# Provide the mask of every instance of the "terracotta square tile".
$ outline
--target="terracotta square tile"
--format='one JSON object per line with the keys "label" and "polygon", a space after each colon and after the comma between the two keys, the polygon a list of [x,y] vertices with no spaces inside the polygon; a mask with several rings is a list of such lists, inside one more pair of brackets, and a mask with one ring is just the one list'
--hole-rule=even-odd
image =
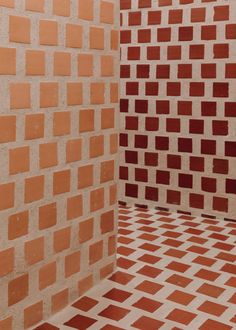
{"label": "terracotta square tile", "polygon": [[81,330],[85,330],[89,328],[91,326],[97,322],[97,320],[92,318],[81,315],[78,314],[68,321],[64,323],[64,325],[77,329]]}
{"label": "terracotta square tile", "polygon": [[229,302],[236,305],[236,293],[234,293],[230,299],[227,301]]}
{"label": "terracotta square tile", "polygon": [[136,262],[129,259],[128,259],[121,257],[117,259],[117,266],[124,269],[129,269],[131,267],[135,264],[136,264]]}
{"label": "terracotta square tile", "polygon": [[114,320],[118,321],[124,318],[130,311],[131,310],[123,308],[113,305],[109,305],[109,306],[98,314],[100,316],[101,316]]}
{"label": "terracotta square tile", "polygon": [[234,254],[232,254],[224,252],[222,252],[218,253],[215,257],[215,258],[231,262],[233,263],[236,262],[236,255]]}
{"label": "terracotta square tile", "polygon": [[224,272],[225,272],[229,273],[234,274],[236,275],[236,265],[228,263],[226,263],[220,270]]}
{"label": "terracotta square tile", "polygon": [[109,280],[125,285],[129,283],[132,279],[134,279],[135,276],[131,275],[130,274],[119,271],[118,271],[115,273],[110,277],[109,276]]}
{"label": "terracotta square tile", "polygon": [[153,215],[149,214],[141,212],[142,213],[139,213],[135,215],[136,217],[145,218],[151,218],[152,216]]}
{"label": "terracotta square tile", "polygon": [[173,238],[177,238],[183,235],[182,234],[182,233],[177,232],[173,231],[167,231],[161,235],[164,236]]}
{"label": "terracotta square tile", "polygon": [[74,307],[81,310],[86,312],[88,311],[98,304],[98,301],[86,296],[84,296],[73,304],[71,305]]}
{"label": "terracotta square tile", "polygon": [[127,247],[121,246],[120,245],[117,249],[117,253],[123,255],[128,256],[135,252],[135,250]]}
{"label": "terracotta square tile", "polygon": [[123,235],[129,235],[133,233],[133,231],[121,228],[118,230],[118,234]]}
{"label": "terracotta square tile", "polygon": [[123,328],[118,327],[108,324],[106,325],[99,330],[126,330]]}
{"label": "terracotta square tile", "polygon": [[129,244],[133,242],[135,240],[125,237],[122,236],[118,237],[118,242],[122,244]]}
{"label": "terracotta square tile", "polygon": [[228,308],[228,307],[210,301],[206,301],[198,307],[198,311],[199,310],[206,313],[220,317],[218,316],[221,316]]}
{"label": "terracotta square tile", "polygon": [[174,230],[178,228],[178,226],[169,224],[165,224],[158,227],[168,229],[171,229],[169,230]]}
{"label": "terracotta square tile", "polygon": [[156,230],[156,228],[149,226],[143,226],[137,229],[141,231],[149,232],[152,233],[150,232],[155,232]]}
{"label": "terracotta square tile", "polygon": [[184,257],[187,253],[188,252],[178,250],[176,249],[171,249],[167,250],[164,254],[165,255],[171,256],[176,258],[180,258]]}
{"label": "terracotta square tile", "polygon": [[234,249],[234,245],[220,242],[218,242],[214,244],[213,247],[215,247],[215,248],[227,251],[232,251],[230,250]]}
{"label": "terracotta square tile", "polygon": [[196,292],[201,293],[203,294],[214,298],[218,298],[225,290],[226,289],[217,286],[211,285],[207,283],[204,283],[204,284],[200,286]]}
{"label": "terracotta square tile", "polygon": [[154,264],[161,260],[161,258],[153,255],[147,254],[145,254],[137,259],[140,261],[145,262],[145,263]]}
{"label": "terracotta square tile", "polygon": [[135,287],[136,290],[142,291],[153,295],[157,293],[157,292],[163,288],[163,285],[161,285],[157,283],[149,281],[147,281],[145,280]]}
{"label": "terracotta square tile", "polygon": [[184,291],[175,290],[174,292],[167,297],[167,299],[175,302],[186,306],[190,304],[192,301],[192,300],[196,298],[196,296],[183,292]]}
{"label": "terracotta square tile", "polygon": [[224,228],[217,226],[216,226],[211,225],[205,228],[207,230],[218,232],[220,232],[224,230]]}
{"label": "terracotta square tile", "polygon": [[205,269],[201,268],[198,272],[194,274],[194,276],[210,281],[215,281],[220,275],[219,273]]}
{"label": "terracotta square tile", "polygon": [[138,300],[138,301],[131,305],[133,306],[140,309],[144,310],[148,312],[153,313],[159,308],[163,305],[163,304],[155,300],[144,297]]}
{"label": "terracotta square tile", "polygon": [[209,319],[207,321],[202,324],[199,328],[199,330],[207,330],[211,329],[218,330],[230,330],[234,328],[221,322],[216,321]]}
{"label": "terracotta square tile", "polygon": [[205,239],[200,237],[194,236],[192,236],[188,239],[186,240],[197,244],[204,245],[207,241],[208,243],[208,239]]}
{"label": "terracotta square tile", "polygon": [[193,313],[179,309],[175,308],[172,312],[170,312],[166,318],[167,319],[186,325],[189,325],[197,315]]}
{"label": "terracotta square tile", "polygon": [[141,235],[137,237],[140,239],[142,239],[146,241],[153,241],[157,239],[158,238],[160,237],[152,234],[143,233],[145,234],[141,234]]}
{"label": "terracotta square tile", "polygon": [[123,222],[119,221],[118,224],[120,228],[126,228],[130,226],[132,225],[126,222]]}
{"label": "terracotta square tile", "polygon": [[187,221],[182,224],[182,225],[194,228],[200,226],[200,224],[198,223],[193,222],[189,221]]}
{"label": "terracotta square tile", "polygon": [[152,252],[154,252],[158,250],[159,248],[160,250],[160,246],[158,246],[153,244],[147,243],[145,243],[141,245],[140,244],[139,248],[142,249]]}
{"label": "terracotta square tile", "polygon": [[188,286],[193,280],[183,276],[181,276],[177,274],[174,274],[172,275],[165,281],[172,284],[177,285],[181,287],[185,287],[184,288]]}
{"label": "terracotta square tile", "polygon": [[204,254],[209,251],[209,249],[197,246],[192,246],[186,250],[192,252],[199,254]]}
{"label": "terracotta square tile", "polygon": [[174,262],[169,263],[166,267],[167,268],[171,270],[172,270],[183,273],[189,269],[190,267],[190,266],[183,263],[181,263],[173,261]]}
{"label": "terracotta square tile", "polygon": [[142,267],[139,271],[136,272],[139,274],[141,274],[152,278],[156,278],[161,272],[162,274],[162,270],[161,270],[157,268],[146,265],[147,266]]}
{"label": "terracotta square tile", "polygon": [[214,259],[200,256],[197,257],[191,262],[196,263],[204,266],[208,266],[210,267],[216,263],[216,259],[215,261]]}
{"label": "terracotta square tile", "polygon": [[110,290],[110,291],[103,295],[103,297],[108,298],[108,299],[120,302],[123,302],[129,298],[129,297],[133,294],[126,291],[114,288]]}
{"label": "terracotta square tile", "polygon": [[210,235],[207,237],[221,241],[225,241],[230,237],[225,235],[214,233]]}
{"label": "terracotta square tile", "polygon": [[202,230],[197,229],[193,228],[189,228],[183,232],[195,235],[199,235],[199,236],[205,232]]}
{"label": "terracotta square tile", "polygon": [[182,245],[183,244],[185,243],[177,240],[171,239],[166,239],[166,240],[162,242],[162,244],[169,245],[169,246],[178,247]]}
{"label": "terracotta square tile", "polygon": [[232,277],[223,284],[236,288],[236,277]]}
{"label": "terracotta square tile", "polygon": [[148,317],[144,316],[141,316],[137,321],[132,324],[133,327],[142,330],[155,330],[159,329],[163,326],[164,322]]}
{"label": "terracotta square tile", "polygon": [[144,219],[141,219],[134,222],[137,223],[145,225],[149,225],[153,224],[153,221]]}

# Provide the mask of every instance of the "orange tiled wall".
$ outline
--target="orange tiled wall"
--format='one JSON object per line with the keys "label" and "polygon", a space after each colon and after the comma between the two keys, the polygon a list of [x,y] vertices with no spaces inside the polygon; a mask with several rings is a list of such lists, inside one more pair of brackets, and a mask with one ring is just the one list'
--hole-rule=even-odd
{"label": "orange tiled wall", "polygon": [[0,196],[0,278],[1,284],[0,313],[0,329],[25,329],[63,308],[68,302],[80,295],[107,275],[113,270],[115,259],[116,176],[117,132],[116,125],[118,93],[118,8],[116,0],[0,0]]}
{"label": "orange tiled wall", "polygon": [[126,202],[159,207],[190,213],[236,219],[235,199],[236,195],[236,42],[236,0],[120,0],[122,21],[121,32],[121,137],[121,164],[120,171],[121,199]]}

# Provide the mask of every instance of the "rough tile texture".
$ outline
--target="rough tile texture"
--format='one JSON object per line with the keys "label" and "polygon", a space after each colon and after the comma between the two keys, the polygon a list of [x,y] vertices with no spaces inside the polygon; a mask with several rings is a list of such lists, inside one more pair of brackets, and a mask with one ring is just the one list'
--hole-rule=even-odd
{"label": "rough tile texture", "polygon": [[196,214],[205,214],[225,218],[236,219],[235,199],[236,193],[235,169],[236,163],[236,104],[235,100],[236,86],[235,82],[236,74],[236,9],[234,1],[212,0],[121,0],[122,25],[121,30],[121,51],[122,55],[121,70],[121,133],[120,200],[128,203],[162,207],[173,210],[179,210]]}
{"label": "rough tile texture", "polygon": [[[235,307],[236,299],[235,291],[236,283],[235,271],[236,249],[234,242],[235,238],[235,223],[157,211],[153,209],[127,208],[120,208],[118,244],[118,267],[117,272],[97,286],[62,312],[52,318],[48,322],[52,328],[46,327],[45,323],[39,326],[36,330],[53,329],[64,329],[115,330],[138,329],[143,330],[176,330],[180,329],[229,330],[235,329],[236,323]],[[222,244],[216,239],[216,233],[221,234]]]}
{"label": "rough tile texture", "polygon": [[61,309],[113,271],[115,262],[116,204],[117,131],[119,58],[118,43],[118,6],[116,0],[48,0],[0,0],[0,105],[0,279],[1,285],[0,314],[0,329],[25,329],[48,317]]}

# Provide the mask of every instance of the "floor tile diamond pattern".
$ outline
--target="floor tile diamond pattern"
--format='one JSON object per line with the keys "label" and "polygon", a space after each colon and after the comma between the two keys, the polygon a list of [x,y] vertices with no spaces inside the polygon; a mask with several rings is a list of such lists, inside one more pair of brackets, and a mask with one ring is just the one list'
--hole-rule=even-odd
{"label": "floor tile diamond pattern", "polygon": [[118,257],[118,267],[116,273],[111,276],[67,308],[36,328],[38,330],[62,329],[117,330],[137,329],[144,330],[174,330],[189,329],[212,330],[225,330],[236,329],[236,223],[189,216],[145,209],[121,207],[119,218]]}

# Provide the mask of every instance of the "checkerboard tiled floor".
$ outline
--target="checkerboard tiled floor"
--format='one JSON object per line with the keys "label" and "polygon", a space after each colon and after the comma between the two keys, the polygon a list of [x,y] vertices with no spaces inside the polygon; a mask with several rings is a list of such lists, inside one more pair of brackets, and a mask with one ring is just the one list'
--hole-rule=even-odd
{"label": "checkerboard tiled floor", "polygon": [[135,208],[121,208],[119,217],[118,260],[118,268],[115,274],[111,276],[63,311],[51,318],[49,322],[39,326],[36,330],[64,329],[115,330],[130,329],[153,330],[159,329],[164,330],[198,329],[203,330],[225,330],[236,329],[236,227],[236,223],[182,215],[152,210],[146,210]]}

